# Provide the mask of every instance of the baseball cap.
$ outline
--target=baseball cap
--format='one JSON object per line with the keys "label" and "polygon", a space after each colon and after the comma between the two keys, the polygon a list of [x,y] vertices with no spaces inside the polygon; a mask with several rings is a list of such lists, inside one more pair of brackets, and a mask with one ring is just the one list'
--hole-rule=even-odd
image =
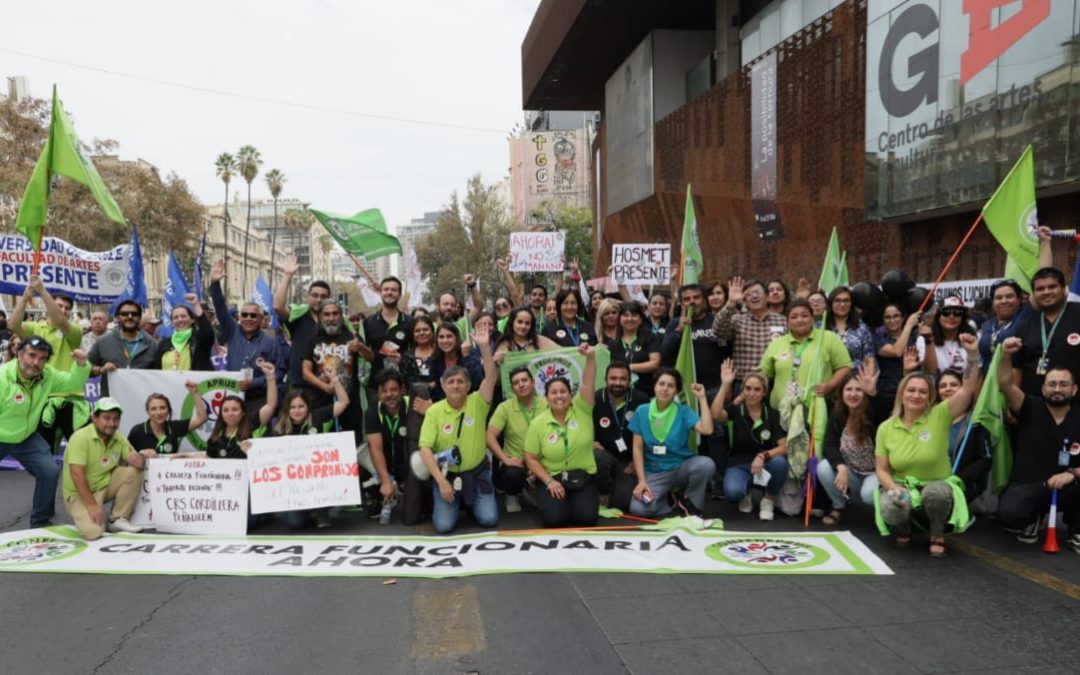
{"label": "baseball cap", "polygon": [[117,399],[110,397],[103,397],[97,401],[94,407],[94,412],[97,413],[111,411],[116,411],[122,413],[122,409]]}

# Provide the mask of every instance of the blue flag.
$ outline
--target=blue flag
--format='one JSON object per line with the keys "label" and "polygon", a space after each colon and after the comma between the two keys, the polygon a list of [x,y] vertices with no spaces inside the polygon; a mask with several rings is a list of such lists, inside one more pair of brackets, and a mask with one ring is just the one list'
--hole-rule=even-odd
{"label": "blue flag", "polygon": [[126,284],[124,290],[110,306],[110,315],[114,315],[120,302],[127,300],[132,300],[136,302],[143,308],[147,307],[148,301],[140,244],[136,228],[132,225],[130,233],[130,244],[129,268],[127,274]]}
{"label": "blue flag", "polygon": [[160,318],[162,322],[157,332],[158,337],[170,337],[174,331],[171,322],[171,313],[173,308],[177,306],[186,305],[185,296],[189,293],[188,286],[180,265],[174,253],[170,251],[168,263],[168,271],[163,292],[161,314]]}
{"label": "blue flag", "polygon": [[270,317],[272,329],[277,329],[279,321],[277,314],[273,309],[273,296],[270,288],[267,282],[263,276],[260,274],[256,281],[254,291],[251,299],[254,303],[258,304],[263,311],[268,313]]}
{"label": "blue flag", "polygon": [[201,239],[194,266],[193,275],[193,291],[201,303],[204,299],[204,287],[202,273],[205,263],[206,243],[207,235],[205,230]]}

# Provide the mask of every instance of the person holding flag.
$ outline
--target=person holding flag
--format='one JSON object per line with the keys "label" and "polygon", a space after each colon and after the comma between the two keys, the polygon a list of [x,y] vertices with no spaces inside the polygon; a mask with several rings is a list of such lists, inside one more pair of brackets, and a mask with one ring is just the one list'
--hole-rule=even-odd
{"label": "person holding flag", "polygon": [[[1028,395],[1015,381],[1013,370],[1006,359],[1001,359],[997,371],[998,383],[1010,410],[1016,417],[1017,452],[1014,456],[1010,480],[999,500],[998,517],[1005,530],[1017,532],[1017,539],[1023,543],[1035,543],[1038,538],[1041,515],[1047,512],[1053,490],[1060,490],[1058,497],[1069,531],[1066,543],[1075,552],[1080,554],[1080,464],[1080,408],[1070,405],[1078,391],[1075,376],[1068,369],[1055,366],[1050,367],[1043,379],[1040,395]],[[1002,342],[1001,349],[1005,355],[1015,355],[1023,346],[1022,338],[1012,337]]]}

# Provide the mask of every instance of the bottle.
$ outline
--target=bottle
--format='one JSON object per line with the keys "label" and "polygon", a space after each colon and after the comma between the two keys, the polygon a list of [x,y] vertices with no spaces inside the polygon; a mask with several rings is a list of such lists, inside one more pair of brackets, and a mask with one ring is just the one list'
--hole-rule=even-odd
{"label": "bottle", "polygon": [[391,521],[391,518],[394,505],[393,501],[385,501],[380,512],[379,521],[380,525],[389,525]]}

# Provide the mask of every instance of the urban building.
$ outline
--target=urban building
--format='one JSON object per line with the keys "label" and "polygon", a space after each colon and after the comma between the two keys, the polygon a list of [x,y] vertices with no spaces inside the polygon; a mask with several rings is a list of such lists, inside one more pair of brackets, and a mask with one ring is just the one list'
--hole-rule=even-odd
{"label": "urban building", "polygon": [[[596,195],[597,267],[607,265],[613,243],[680,242],[688,184],[692,190],[707,279],[741,274],[770,278],[782,269],[785,280],[817,277],[831,229],[837,226],[853,279],[877,279],[889,269],[905,269],[919,282],[934,280],[992,193],[1029,143],[1034,147],[1039,220],[1061,229],[1080,225],[1078,165],[1070,155],[1080,140],[1080,99],[1074,95],[1080,75],[1074,17],[1080,2],[985,4],[963,13],[969,4],[945,0],[693,0],[667,4],[640,0],[542,0],[522,44],[523,108],[527,110],[601,110],[590,183]],[[978,228],[947,278],[956,280],[1001,277],[1006,254],[985,228]],[[1061,250],[1057,265],[1068,268],[1072,253]]]}
{"label": "urban building", "polygon": [[[275,252],[283,252],[279,260],[290,254],[297,255],[299,267],[298,277],[306,279],[312,276],[310,223],[314,218],[295,217],[297,213],[305,212],[310,204],[296,198],[282,198],[277,201],[275,218],[275,205],[272,199],[252,199],[251,204],[251,225],[253,231],[257,230],[265,234],[272,241]],[[242,199],[239,186],[234,186],[237,191],[233,193],[232,203],[228,207],[229,216],[235,222],[244,220],[247,216],[247,201]],[[223,206],[219,204],[208,207],[219,214],[223,213]]]}
{"label": "urban building", "polygon": [[[272,253],[269,233],[254,227],[250,231],[250,240],[246,223],[246,209],[229,208],[229,217],[226,221],[223,205],[206,206],[205,219],[207,238],[206,260],[208,268],[217,259],[227,259],[227,276],[225,284],[226,297],[231,305],[249,299],[259,275],[264,277],[272,289],[280,278],[280,260],[293,252],[276,241]],[[247,266],[245,271],[244,262],[245,246],[247,250]],[[148,287],[152,288],[149,269],[147,275]],[[208,275],[210,269],[205,269],[203,275]],[[271,264],[275,270],[271,274]]]}
{"label": "urban building", "polygon": [[597,113],[565,111],[528,111],[525,115],[525,125],[515,130],[508,139],[510,152],[509,182],[510,192],[510,215],[515,225],[520,228],[540,227],[550,224],[549,211],[562,205],[577,207],[591,207],[594,192],[591,188],[592,149]]}

